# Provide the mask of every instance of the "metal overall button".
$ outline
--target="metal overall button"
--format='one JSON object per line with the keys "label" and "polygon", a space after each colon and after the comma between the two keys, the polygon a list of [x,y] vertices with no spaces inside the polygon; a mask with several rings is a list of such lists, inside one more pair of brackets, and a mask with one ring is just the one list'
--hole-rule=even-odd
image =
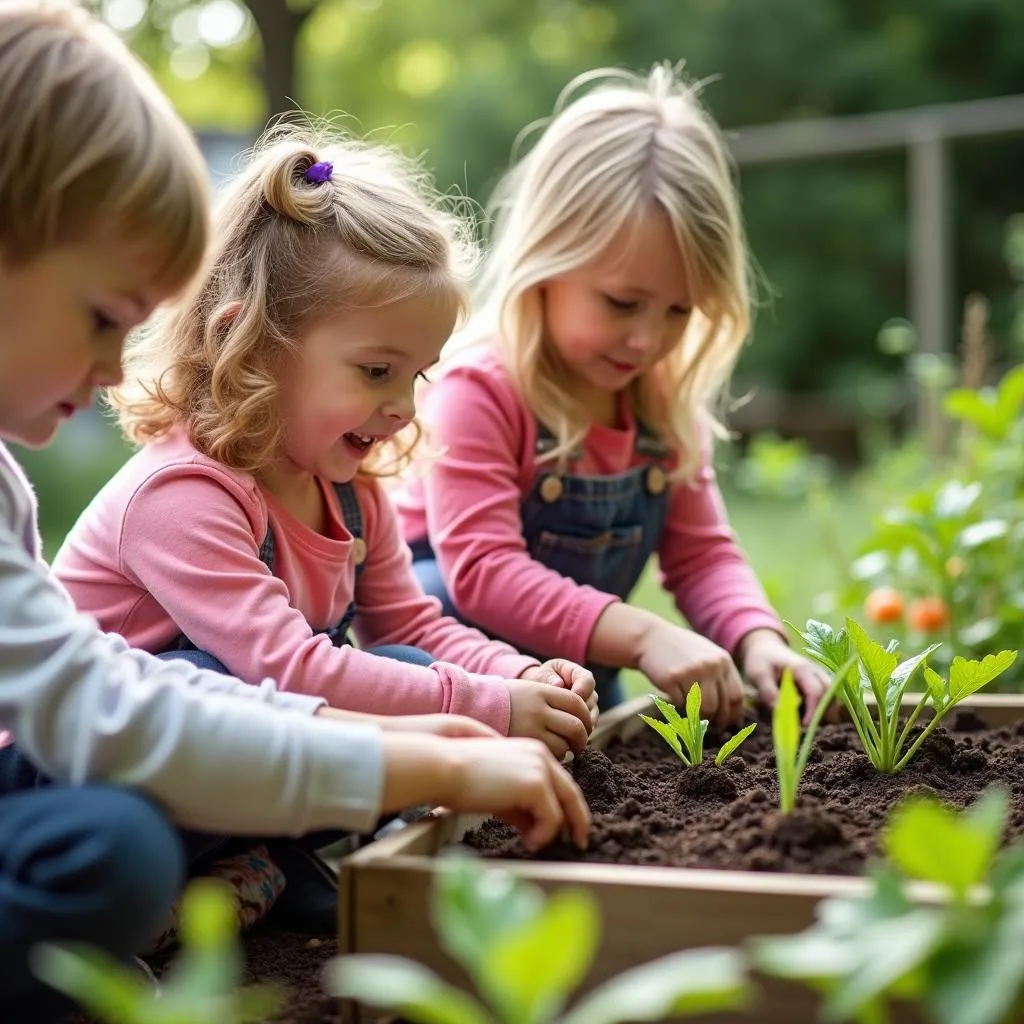
{"label": "metal overall button", "polygon": [[540,482],[538,492],[541,501],[547,504],[551,504],[559,500],[564,492],[564,484],[559,476],[551,474],[544,477]]}

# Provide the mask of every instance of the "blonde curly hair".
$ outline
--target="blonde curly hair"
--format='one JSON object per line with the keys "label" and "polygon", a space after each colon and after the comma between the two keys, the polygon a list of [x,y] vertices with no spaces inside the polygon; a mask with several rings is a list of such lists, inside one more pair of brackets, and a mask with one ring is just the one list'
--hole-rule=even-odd
{"label": "blonde curly hair", "polygon": [[475,344],[497,335],[508,371],[530,410],[554,433],[558,444],[544,457],[561,461],[582,441],[591,425],[590,412],[565,388],[564,369],[545,336],[541,285],[598,259],[616,237],[653,207],[668,215],[680,250],[694,274],[694,294],[702,296],[673,350],[630,386],[636,414],[681,454],[676,478],[691,480],[699,465],[707,432],[725,434],[714,413],[747,336],[751,323],[750,270],[744,230],[725,146],[716,125],[699,101],[699,86],[685,81],[678,69],[665,62],[643,76],[616,69],[601,69],[576,77],[559,98],[554,115],[527,154],[507,173],[491,201],[493,246],[478,295],[480,309],[467,330],[448,347],[445,361],[462,359]]}
{"label": "blonde curly hair", "polygon": [[[125,359],[125,383],[108,394],[126,436],[139,445],[157,440],[178,424],[185,424],[194,447],[220,463],[243,472],[258,473],[274,461],[286,428],[279,415],[277,368],[282,353],[295,352],[303,335],[322,321],[350,309],[387,304],[415,294],[447,295],[464,317],[475,256],[472,234],[463,218],[434,192],[422,167],[390,147],[341,136],[324,127],[283,125],[270,131],[256,147],[247,166],[227,189],[215,216],[213,250],[208,271],[194,296],[131,341]],[[402,470],[421,435],[415,421],[362,465],[360,473],[387,476]],[[314,163],[333,162],[333,175],[325,182],[307,182],[306,172]]]}

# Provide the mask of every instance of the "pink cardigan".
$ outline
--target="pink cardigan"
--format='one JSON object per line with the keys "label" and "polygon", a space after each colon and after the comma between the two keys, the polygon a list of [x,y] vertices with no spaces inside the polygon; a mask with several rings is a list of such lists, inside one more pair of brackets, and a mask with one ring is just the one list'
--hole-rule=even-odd
{"label": "pink cardigan", "polygon": [[[316,695],[341,708],[382,714],[466,713],[507,733],[510,712],[508,690],[496,677],[513,678],[537,661],[439,614],[438,601],[424,596],[409,568],[409,553],[399,535],[393,511],[379,483],[361,479],[357,484],[368,554],[358,582],[355,633],[363,649],[392,643],[420,646],[439,660],[429,668],[404,664],[349,647],[334,647],[329,638],[310,629],[332,626],[348,608],[353,588],[352,544],[332,487],[322,484],[330,512],[330,536],[323,536],[302,524],[259,487],[252,476],[231,470],[200,454],[180,431],[138,452],[103,489],[80,518],[55,560],[54,570],[80,610],[93,615],[105,631],[121,634],[131,645],[156,653],[167,649],[181,632],[224,663],[231,673],[251,683],[271,676],[281,689]],[[269,523],[276,540],[275,576],[257,555]]]}
{"label": "pink cardigan", "polygon": [[[459,612],[490,632],[524,648],[583,662],[596,621],[605,607],[618,598],[574,582],[532,559],[522,536],[521,504],[541,471],[535,461],[536,424],[494,350],[487,350],[472,364],[454,366],[427,389],[421,411],[433,445],[444,453],[393,496],[401,528],[409,544],[428,536]],[[694,486],[672,485],[666,524],[657,546],[662,581],[691,627],[733,653],[747,632],[764,627],[786,634],[730,529],[712,468],[705,460]],[[575,473],[605,475],[620,473],[640,461],[634,452],[636,423],[629,414],[625,429],[594,426],[585,439],[581,460],[572,467]]]}

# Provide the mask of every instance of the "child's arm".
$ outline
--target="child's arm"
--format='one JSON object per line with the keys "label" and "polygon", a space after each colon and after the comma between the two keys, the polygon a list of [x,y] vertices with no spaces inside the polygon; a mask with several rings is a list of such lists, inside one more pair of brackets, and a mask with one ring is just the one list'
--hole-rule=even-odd
{"label": "child's arm", "polygon": [[[0,528],[0,724],[10,729],[23,752],[52,777],[73,783],[99,779],[143,788],[163,804],[179,824],[216,832],[292,832],[331,827],[368,828],[376,819],[381,798],[382,754],[378,729],[365,725],[331,723],[273,706],[281,699],[271,688],[259,689],[180,663],[163,662],[140,652],[126,653],[122,640],[99,633],[92,620],[75,612],[62,591],[4,523]],[[290,697],[286,702],[315,712],[319,701]]]}
{"label": "child's arm", "polygon": [[[349,646],[336,647],[325,634],[314,634],[302,613],[293,604],[287,586],[260,561],[250,510],[245,508],[246,495],[231,491],[216,472],[193,467],[187,471],[165,470],[145,482],[135,493],[124,516],[120,548],[121,574],[155,599],[165,614],[197,647],[214,655],[235,675],[246,681],[273,677],[281,689],[321,696],[334,706],[372,714],[425,714],[439,712],[466,714],[506,733],[510,722],[509,694],[505,687],[480,685],[458,666],[441,663],[428,668],[377,657]],[[78,567],[73,556],[60,563],[65,580],[75,586],[74,597],[90,611],[103,599],[102,586],[77,582]],[[145,627],[131,619],[103,624],[133,640]]]}
{"label": "child's arm", "polygon": [[423,482],[430,541],[448,585],[452,601],[464,617],[516,645],[550,657],[561,656],[582,664],[595,626],[603,611],[618,598],[567,578],[532,559],[525,545],[520,508],[531,469],[523,468],[522,452],[528,450],[531,468],[534,431],[532,419],[507,380],[471,367],[459,367],[443,375],[427,392],[424,409],[432,444],[445,453],[428,468]]}
{"label": "child's arm", "polygon": [[406,644],[428,650],[436,660],[453,662],[472,672],[512,679],[538,665],[538,659],[523,655],[509,644],[488,639],[484,634],[453,619],[439,616],[437,600],[425,596],[411,567],[410,552],[400,535],[394,511],[384,490],[379,484],[369,482],[360,486],[359,493],[367,529],[368,558],[357,584],[358,607],[357,628],[360,641],[364,647]]}

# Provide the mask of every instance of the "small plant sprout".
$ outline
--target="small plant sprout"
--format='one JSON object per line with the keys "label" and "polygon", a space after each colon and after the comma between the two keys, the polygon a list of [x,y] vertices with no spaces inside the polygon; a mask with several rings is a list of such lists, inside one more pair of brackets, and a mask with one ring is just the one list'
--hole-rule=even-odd
{"label": "small plant sprout", "polygon": [[621,1021],[653,1021],[738,1008],[746,1004],[748,991],[741,954],[736,950],[707,948],[676,953],[621,974],[585,996],[567,1014],[563,1008],[589,970],[598,947],[600,926],[593,896],[581,889],[563,889],[548,897],[537,887],[467,858],[449,858],[435,882],[433,906],[434,927],[442,948],[465,968],[481,1000],[448,984],[421,964],[394,956],[363,954],[337,958],[326,970],[327,988],[335,995],[395,1013],[413,1024],[616,1024]]}
{"label": "small plant sprout", "polygon": [[[1007,792],[998,788],[988,791],[968,810],[956,813],[932,797],[914,797],[900,804],[891,816],[882,844],[888,861],[870,870],[871,890],[867,897],[833,897],[819,904],[816,923],[799,935],[756,938],[752,944],[752,959],[761,973],[800,981],[824,993],[823,1021],[877,1024],[904,1018],[908,1002],[919,1006],[913,1018],[940,1024],[1013,1024],[1024,1014],[1024,846],[999,851],[1010,806]],[[926,882],[939,887],[940,899],[919,900],[905,890],[905,882]],[[892,1000],[900,1001],[895,1013],[889,1008]]]}
{"label": "small plant sprout", "polygon": [[772,733],[779,789],[779,804],[782,814],[789,814],[794,810],[797,792],[806,767],[812,743],[825,712],[854,662],[852,657],[835,673],[831,684],[815,708],[801,741],[800,697],[791,672],[788,668],[783,673],[776,702],[772,712]]}
{"label": "small plant sprout", "polygon": [[[902,661],[897,657],[895,640],[884,648],[870,637],[858,623],[849,618],[838,632],[823,623],[810,620],[805,631],[799,631],[809,655],[831,671],[852,656],[856,663],[845,675],[839,696],[846,708],[868,757],[879,772],[894,773],[902,770],[947,713],[963,699],[980,690],[1010,668],[1017,658],[1017,652],[1006,650],[975,662],[954,656],[947,681],[927,664],[927,657],[941,645],[932,644],[919,654]],[[906,721],[900,722],[904,695],[920,671],[926,687]],[[912,732],[927,708],[932,715],[911,743]]]}
{"label": "small plant sprout", "polygon": [[[661,735],[684,764],[690,766],[700,764],[703,759],[703,744],[709,722],[700,718],[701,700],[702,696],[699,685],[694,683],[688,691],[686,701],[686,718],[682,717],[671,703],[652,693],[652,699],[663,716],[664,721],[640,714],[640,718]],[[752,723],[738,732],[722,745],[715,758],[715,765],[719,766],[740,747],[756,728],[756,723]]]}
{"label": "small plant sprout", "polygon": [[30,954],[30,966],[36,976],[86,1009],[90,1015],[111,1024],[255,1024],[271,1019],[281,1007],[282,998],[274,986],[262,985],[242,989],[242,959],[237,940],[237,921],[234,901],[223,884],[207,878],[192,883],[183,896],[179,922],[182,950],[158,992],[136,972],[100,950],[76,945],[42,945]]}

